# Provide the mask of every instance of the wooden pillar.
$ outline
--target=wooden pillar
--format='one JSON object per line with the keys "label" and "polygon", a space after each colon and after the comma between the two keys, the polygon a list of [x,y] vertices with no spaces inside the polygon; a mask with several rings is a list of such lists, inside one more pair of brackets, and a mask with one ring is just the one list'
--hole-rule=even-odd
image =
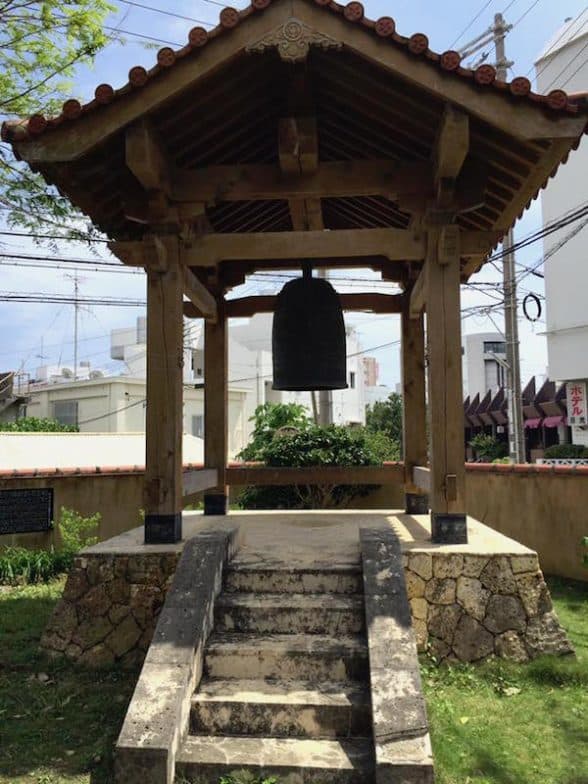
{"label": "wooden pillar", "polygon": [[424,319],[422,311],[415,318],[410,318],[410,305],[407,301],[402,312],[402,377],[403,399],[403,453],[405,469],[405,510],[407,514],[427,514],[429,510],[429,500],[427,495],[422,493],[413,483],[413,468],[418,465],[426,466],[428,462],[427,447],[425,372]]}
{"label": "wooden pillar", "polygon": [[182,447],[183,415],[183,278],[178,259],[178,244],[176,238],[167,238],[159,246],[162,264],[159,269],[149,267],[147,273],[147,361],[146,464],[144,502],[145,510],[145,544],[171,543],[179,541],[182,535]]}
{"label": "wooden pillar", "polygon": [[226,316],[224,299],[220,296],[217,300],[217,322],[205,321],[204,366],[204,397],[205,419],[204,438],[205,468],[216,469],[218,478],[218,486],[206,492],[204,498],[204,515],[226,515],[228,496],[226,482],[226,468],[228,452],[228,324]]}
{"label": "wooden pillar", "polygon": [[459,229],[456,225],[429,229],[427,257],[427,326],[431,460],[431,481],[430,496],[432,541],[438,543],[467,543],[467,530],[465,507],[465,456],[463,432],[462,356],[461,345]]}

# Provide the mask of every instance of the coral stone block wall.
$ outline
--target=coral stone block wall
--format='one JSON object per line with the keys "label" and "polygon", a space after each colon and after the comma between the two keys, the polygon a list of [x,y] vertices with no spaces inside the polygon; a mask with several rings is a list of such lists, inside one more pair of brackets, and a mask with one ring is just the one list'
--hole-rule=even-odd
{"label": "coral stone block wall", "polygon": [[[552,608],[550,596],[535,554],[503,555],[481,555],[411,550],[403,554],[408,597],[410,601],[416,638],[420,650],[428,649],[440,660],[469,662],[481,660],[493,654],[518,661],[525,661],[543,653],[562,655],[573,650]],[[52,655],[65,656],[91,667],[120,662],[124,667],[142,663],[152,638],[159,613],[165,600],[180,554],[116,555],[98,553],[79,556],[68,578],[62,599],[57,606],[41,638],[41,648]]]}
{"label": "coral stone block wall", "polygon": [[62,655],[90,666],[97,666],[119,662],[127,666],[133,666],[142,662],[151,641],[159,613],[176,569],[179,553],[139,555],[87,555],[78,557],[68,577],[62,600],[58,604],[42,636],[41,648],[53,655]]}
{"label": "coral stone block wall", "polygon": [[493,654],[518,661],[526,661],[544,653],[560,655],[572,652],[572,648],[553,610],[550,595],[535,553],[515,555],[483,555],[411,551],[404,554],[405,575],[417,642],[420,650],[429,649],[438,660],[470,662],[485,658]]}

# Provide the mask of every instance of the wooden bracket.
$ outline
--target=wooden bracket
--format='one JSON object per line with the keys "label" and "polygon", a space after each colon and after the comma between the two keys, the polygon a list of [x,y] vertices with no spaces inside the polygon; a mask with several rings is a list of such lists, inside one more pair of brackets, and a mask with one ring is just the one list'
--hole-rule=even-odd
{"label": "wooden bracket", "polygon": [[189,268],[184,267],[184,291],[190,302],[199,312],[204,318],[212,323],[216,323],[218,318],[218,311],[216,299],[210,292]]}
{"label": "wooden bracket", "polygon": [[142,119],[130,126],[126,131],[125,146],[125,157],[127,166],[146,191],[161,191],[169,197],[172,178],[172,166],[169,162],[164,148],[149,120]]}

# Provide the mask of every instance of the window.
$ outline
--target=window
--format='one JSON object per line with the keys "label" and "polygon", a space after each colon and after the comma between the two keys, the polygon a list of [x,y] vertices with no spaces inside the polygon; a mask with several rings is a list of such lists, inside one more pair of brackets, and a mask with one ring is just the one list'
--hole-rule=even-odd
{"label": "window", "polygon": [[63,425],[69,425],[78,426],[78,401],[73,400],[67,401],[55,401],[53,404],[53,418]]}
{"label": "window", "polygon": [[356,381],[356,376],[355,372],[350,372],[349,383],[349,385],[351,389],[355,389]]}
{"label": "window", "polygon": [[484,360],[485,372],[485,390],[494,390],[504,386],[505,380],[505,372],[503,367],[493,360]]}
{"label": "window", "polygon": [[484,341],[483,347],[484,353],[501,354],[506,354],[506,346],[505,342],[497,341]]}
{"label": "window", "polygon": [[204,416],[200,414],[201,415],[192,415],[192,435],[202,438],[204,437]]}

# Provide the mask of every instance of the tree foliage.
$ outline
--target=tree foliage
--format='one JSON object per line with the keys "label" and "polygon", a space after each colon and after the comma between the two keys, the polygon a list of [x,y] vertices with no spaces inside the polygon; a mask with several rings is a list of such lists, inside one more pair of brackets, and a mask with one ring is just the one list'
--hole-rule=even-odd
{"label": "tree foliage", "polygon": [[263,460],[264,458],[260,456],[265,448],[272,442],[275,434],[285,429],[295,429],[299,431],[307,430],[312,424],[308,411],[303,405],[294,403],[267,403],[257,407],[253,416],[250,420],[255,423],[251,441],[239,454],[239,458],[246,461]]}
{"label": "tree foliage", "polygon": [[470,440],[470,445],[474,450],[479,459],[489,462],[503,458],[508,455],[508,447],[506,443],[502,442],[490,435],[482,433],[479,433]]}
{"label": "tree foliage", "polygon": [[72,425],[64,425],[53,419],[48,418],[27,417],[18,419],[13,422],[0,422],[0,432],[78,432],[79,428]]}
{"label": "tree foliage", "polygon": [[384,401],[378,401],[371,405],[368,405],[366,411],[366,426],[369,431],[376,433],[382,433],[386,435],[394,442],[398,445],[398,453],[400,454],[402,450],[403,428],[403,407],[402,396],[397,393],[393,393]]}
{"label": "tree foliage", "polygon": [[[0,120],[28,116],[35,113],[54,114],[60,111],[62,102],[71,89],[68,79],[72,76],[77,65],[91,63],[96,53],[105,47],[110,40],[103,27],[106,16],[116,8],[106,0],[0,0]],[[34,230],[51,228],[54,235],[90,238],[92,230],[69,228],[69,220],[80,217],[69,202],[24,165],[14,161],[9,145],[0,144],[0,205],[8,209],[8,224]]]}

